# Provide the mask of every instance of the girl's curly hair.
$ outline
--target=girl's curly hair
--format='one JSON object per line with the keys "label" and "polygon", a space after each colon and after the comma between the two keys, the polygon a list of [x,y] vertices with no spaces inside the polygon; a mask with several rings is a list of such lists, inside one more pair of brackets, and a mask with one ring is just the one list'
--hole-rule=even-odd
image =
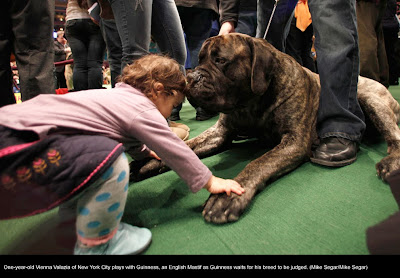
{"label": "girl's curly hair", "polygon": [[125,83],[139,90],[146,95],[149,96],[153,89],[155,82],[159,82],[163,84],[166,92],[168,93],[174,90],[184,94],[185,93],[186,81],[184,74],[180,71],[180,65],[174,60],[166,56],[157,54],[148,54],[136,60],[131,64],[126,66],[123,70],[122,74],[117,81]]}

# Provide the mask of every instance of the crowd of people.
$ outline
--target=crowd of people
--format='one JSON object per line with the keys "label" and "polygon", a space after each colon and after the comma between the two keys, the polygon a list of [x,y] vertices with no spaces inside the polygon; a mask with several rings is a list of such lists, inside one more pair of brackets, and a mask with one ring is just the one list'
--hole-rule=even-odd
{"label": "crowd of people", "polygon": [[[40,6],[31,1],[6,1],[6,8],[0,11],[0,50],[1,55],[0,76],[0,142],[1,196],[14,202],[1,202],[1,219],[26,216],[41,212],[59,205],[76,218],[77,241],[74,254],[133,254],[142,252],[151,242],[151,233],[148,229],[135,227],[120,221],[123,214],[129,181],[129,165],[124,152],[138,160],[148,157],[161,159],[185,181],[194,193],[203,188],[213,193],[242,194],[246,191],[235,180],[217,178],[169,127],[169,123],[180,119],[179,113],[184,99],[185,74],[198,65],[198,56],[202,43],[211,36],[238,32],[265,39],[279,50],[293,56],[299,63],[320,75],[321,85],[320,107],[318,111],[317,128],[320,143],[314,151],[311,162],[327,166],[339,167],[354,163],[365,126],[365,119],[357,100],[357,84],[359,74],[377,80],[387,87],[398,84],[399,71],[398,48],[399,23],[394,0],[379,1],[367,0],[348,1],[284,0],[257,1],[253,0],[206,0],[202,1],[170,0],[67,0],[65,32],[57,31],[57,38],[53,41],[54,0],[43,0]],[[73,56],[72,92],[62,96],[55,96],[55,88],[68,88],[65,76],[65,66],[54,67],[54,62],[63,61]],[[15,104],[10,63],[11,52],[15,55],[20,80],[21,104]],[[103,64],[106,52],[112,88],[104,91]],[[196,120],[205,120],[217,115],[201,107],[196,107]],[[157,51],[168,56],[149,55],[152,40],[156,43]],[[65,168],[60,167],[60,160],[69,161]],[[61,172],[68,175],[68,179],[59,178]]]}

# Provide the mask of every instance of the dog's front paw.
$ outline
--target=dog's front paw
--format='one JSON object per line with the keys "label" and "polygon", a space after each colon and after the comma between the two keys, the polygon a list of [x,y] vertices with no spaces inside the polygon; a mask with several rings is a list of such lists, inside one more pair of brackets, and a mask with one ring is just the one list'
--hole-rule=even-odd
{"label": "dog's front paw", "polygon": [[207,202],[203,211],[203,216],[206,221],[211,222],[218,224],[237,221],[247,206],[250,201],[246,198],[245,194],[240,196],[233,193],[229,196],[225,194],[211,194]]}
{"label": "dog's front paw", "polygon": [[387,181],[387,179],[391,172],[395,170],[400,169],[400,154],[394,153],[384,158],[378,163],[376,165],[377,173],[380,178],[385,181]]}

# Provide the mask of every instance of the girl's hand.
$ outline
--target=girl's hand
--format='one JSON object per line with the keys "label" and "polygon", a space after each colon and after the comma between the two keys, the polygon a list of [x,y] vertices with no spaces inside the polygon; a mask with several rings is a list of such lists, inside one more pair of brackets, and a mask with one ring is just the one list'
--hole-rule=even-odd
{"label": "girl's hand", "polygon": [[211,193],[214,194],[224,193],[225,192],[229,197],[231,193],[231,192],[235,193],[238,195],[244,194],[245,190],[240,184],[233,180],[229,179],[224,179],[213,176],[212,176],[204,187],[205,188]]}
{"label": "girl's hand", "polygon": [[161,159],[154,151],[150,151],[149,156],[150,157],[154,158],[158,160],[162,160]]}

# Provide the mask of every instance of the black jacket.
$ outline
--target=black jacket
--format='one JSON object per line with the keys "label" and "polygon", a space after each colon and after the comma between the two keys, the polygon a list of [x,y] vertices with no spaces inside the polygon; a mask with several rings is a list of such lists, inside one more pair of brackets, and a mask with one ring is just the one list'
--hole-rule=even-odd
{"label": "black jacket", "polygon": [[240,11],[255,11],[257,8],[257,0],[220,0],[220,23],[223,24],[223,23],[228,21],[233,22],[235,27],[237,26],[238,16]]}
{"label": "black jacket", "polygon": [[219,13],[217,0],[175,0],[175,2],[177,6],[188,7],[193,7],[198,8],[209,9],[213,10],[216,14],[217,16]]}
{"label": "black jacket", "polygon": [[[56,40],[54,42],[54,62],[58,62],[63,61],[66,59],[66,55],[64,47],[61,43]],[[57,66],[56,69],[57,72],[62,72],[65,70],[65,66]]]}

